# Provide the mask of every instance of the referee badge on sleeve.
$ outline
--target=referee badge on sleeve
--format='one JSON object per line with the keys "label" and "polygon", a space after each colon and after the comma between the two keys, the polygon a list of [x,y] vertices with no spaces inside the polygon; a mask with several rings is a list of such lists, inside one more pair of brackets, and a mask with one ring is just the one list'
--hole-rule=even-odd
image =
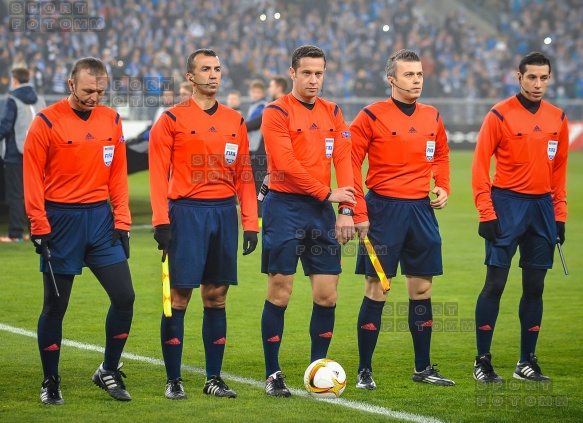
{"label": "referee badge on sleeve", "polygon": [[234,163],[236,161],[238,149],[238,144],[226,143],[224,153],[226,163],[230,165]]}
{"label": "referee badge on sleeve", "polygon": [[558,145],[558,141],[553,140],[549,140],[548,143],[547,151],[549,160],[553,160],[556,154]]}
{"label": "referee badge on sleeve", "polygon": [[435,147],[436,143],[435,141],[427,141],[426,144],[426,157],[428,161],[431,161],[433,159],[435,151]]}
{"label": "referee badge on sleeve", "polygon": [[334,143],[334,138],[326,138],[325,141],[325,146],[326,158],[331,158],[333,153]]}
{"label": "referee badge on sleeve", "polygon": [[111,164],[113,159],[114,153],[114,146],[104,146],[103,149],[103,157],[104,163],[108,168]]}

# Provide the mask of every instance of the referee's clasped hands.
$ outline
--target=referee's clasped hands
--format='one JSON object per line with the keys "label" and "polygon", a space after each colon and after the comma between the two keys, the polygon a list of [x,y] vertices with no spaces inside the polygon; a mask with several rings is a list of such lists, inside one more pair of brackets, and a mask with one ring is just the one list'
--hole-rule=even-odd
{"label": "referee's clasped hands", "polygon": [[333,189],[332,188],[332,192],[329,196],[328,201],[338,203],[348,203],[352,205],[356,205],[355,191],[356,192],[355,188],[351,186]]}

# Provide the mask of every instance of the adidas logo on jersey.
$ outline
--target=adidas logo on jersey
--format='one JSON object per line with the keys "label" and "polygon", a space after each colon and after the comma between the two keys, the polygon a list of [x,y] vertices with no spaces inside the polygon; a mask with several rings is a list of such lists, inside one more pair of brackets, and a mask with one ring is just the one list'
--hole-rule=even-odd
{"label": "adidas logo on jersey", "polygon": [[538,125],[536,125],[533,130],[535,132],[540,132],[542,131]]}
{"label": "adidas logo on jersey", "polygon": [[219,132],[213,127],[215,126],[211,126],[208,131],[209,132],[215,132],[213,133]]}
{"label": "adidas logo on jersey", "polygon": [[408,132],[411,133],[417,133],[416,129],[413,127],[411,127]]}
{"label": "adidas logo on jersey", "polygon": [[87,135],[85,137],[86,140],[92,140],[95,138],[89,133],[87,133]]}
{"label": "adidas logo on jersey", "polygon": [[318,130],[319,128],[314,122],[310,127],[309,129],[312,130]]}

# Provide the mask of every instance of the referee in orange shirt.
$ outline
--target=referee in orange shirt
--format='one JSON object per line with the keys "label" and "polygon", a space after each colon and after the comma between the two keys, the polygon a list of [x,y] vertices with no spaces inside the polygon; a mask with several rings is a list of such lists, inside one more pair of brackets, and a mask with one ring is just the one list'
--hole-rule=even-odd
{"label": "referee in orange shirt", "polygon": [[149,157],[151,199],[153,212],[154,237],[160,250],[168,252],[172,307],[172,317],[161,317],[161,343],[167,375],[165,396],[169,399],[186,399],[181,376],[181,366],[184,337],[184,318],[194,288],[200,288],[204,310],[202,336],[205,351],[207,379],[203,389],[204,394],[222,397],[236,397],[235,391],[229,388],[220,375],[227,336],[226,297],[230,286],[238,284],[237,273],[238,229],[237,204],[238,199],[244,235],[243,255],[253,252],[257,244],[258,222],[254,180],[250,161],[247,131],[243,118],[238,112],[217,102],[216,95],[220,87],[222,67],[218,56],[212,49],[198,49],[188,57],[186,65],[186,79],[194,88],[192,97],[166,110],[151,130]]}
{"label": "referee in orange shirt", "polygon": [[[98,59],[88,57],[79,60],[73,65],[69,82],[70,96],[42,110],[34,119],[28,132],[24,148],[24,173],[25,205],[31,224],[31,239],[41,257],[44,286],[44,306],[39,318],[37,336],[44,376],[40,397],[44,404],[59,405],[64,403],[60,389],[59,362],[62,337],[62,323],[68,304],[75,275],[80,275],[84,266],[89,267],[109,296],[111,303],[105,323],[106,340],[104,360],[93,376],[94,383],[105,390],[117,400],[130,402],[131,398],[125,387],[119,361],[129,333],[133,315],[134,292],[128,264],[130,217],[127,175],[126,149],[120,116],[114,110],[99,104],[106,90],[108,77],[105,65]],[[52,265],[55,287],[49,271],[49,260]]]}
{"label": "referee in orange shirt", "polygon": [[[442,264],[441,237],[434,211],[446,207],[450,190],[449,150],[444,126],[439,113],[435,107],[418,102],[423,86],[423,73],[421,61],[415,52],[401,49],[389,58],[386,65],[387,80],[392,87],[391,98],[367,106],[357,115],[350,128],[353,140],[352,157],[357,203],[354,220],[361,241],[368,235],[386,275],[390,278],[396,276],[398,264],[405,276],[409,299],[408,322],[414,349],[415,370],[412,377],[412,381],[444,386],[456,385],[453,381],[442,377],[430,362],[430,347],[433,321],[431,299],[433,277],[443,274]],[[358,317],[357,328],[360,360],[356,388],[371,390],[377,387],[372,375],[372,356],[378,339],[383,309],[387,296],[363,245],[358,257],[356,273],[365,275],[365,293]],[[369,190],[365,197],[362,186],[362,164],[368,153],[369,165],[365,183]],[[435,186],[431,189],[431,179],[435,180]],[[430,193],[437,196],[433,199],[428,198]]]}
{"label": "referee in orange shirt", "polygon": [[[519,247],[523,291],[519,307],[521,330],[520,356],[513,378],[547,382],[551,380],[542,374],[535,351],[542,320],[544,279],[548,269],[552,268],[555,245],[565,241],[565,223],[567,216],[566,189],[566,174],[569,139],[567,116],[562,110],[543,100],[551,78],[551,62],[546,56],[538,52],[531,52],[520,60],[517,77],[521,88],[519,93],[495,105],[486,116],[479,134],[472,167],[472,181],[474,200],[479,213],[479,235],[485,239],[487,272],[485,284],[477,300],[475,315],[476,323],[477,354],[474,364],[474,378],[480,382],[502,383],[502,379],[493,369],[490,350],[501,298],[508,276],[513,256]],[[494,179],[490,178],[491,157],[496,157]]]}

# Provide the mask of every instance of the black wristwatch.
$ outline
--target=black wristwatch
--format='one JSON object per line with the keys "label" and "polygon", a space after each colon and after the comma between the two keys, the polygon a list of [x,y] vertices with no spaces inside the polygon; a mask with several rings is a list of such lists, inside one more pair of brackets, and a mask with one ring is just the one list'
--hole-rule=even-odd
{"label": "black wristwatch", "polygon": [[339,215],[355,216],[354,215],[354,210],[347,207],[340,207],[338,210]]}

